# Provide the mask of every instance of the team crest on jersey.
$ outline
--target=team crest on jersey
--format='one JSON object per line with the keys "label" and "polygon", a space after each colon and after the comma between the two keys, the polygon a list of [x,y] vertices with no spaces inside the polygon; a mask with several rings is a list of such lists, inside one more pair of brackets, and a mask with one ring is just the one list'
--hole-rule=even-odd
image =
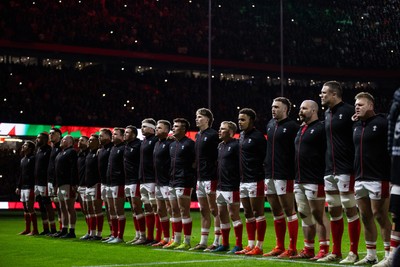
{"label": "team crest on jersey", "polygon": [[63,154],[64,155],[67,153],[64,151]]}
{"label": "team crest on jersey", "polygon": [[251,137],[248,142],[250,144],[252,141]]}
{"label": "team crest on jersey", "polygon": [[375,124],[373,127],[373,128],[374,133],[377,129],[377,126]]}
{"label": "team crest on jersey", "polygon": [[311,129],[310,134],[313,134],[314,133],[314,129]]}
{"label": "team crest on jersey", "polygon": [[131,153],[133,150],[133,148],[131,148],[130,151]]}
{"label": "team crest on jersey", "polygon": [[396,123],[395,129],[394,132],[394,139],[398,139],[400,136],[400,123]]}
{"label": "team crest on jersey", "polygon": [[181,147],[182,151],[183,150],[185,146],[183,144]]}
{"label": "team crest on jersey", "polygon": [[149,144],[150,146],[152,142],[152,141],[150,139]]}
{"label": "team crest on jersey", "polygon": [[339,114],[339,119],[341,120],[343,118],[343,114]]}
{"label": "team crest on jersey", "polygon": [[162,148],[165,148],[165,144],[164,145],[163,143]]}
{"label": "team crest on jersey", "polygon": [[97,154],[93,154],[92,157],[94,158],[96,155]]}
{"label": "team crest on jersey", "polygon": [[228,147],[228,151],[232,150],[231,149],[231,147]]}
{"label": "team crest on jersey", "polygon": [[268,127],[267,130],[268,132],[270,129],[270,127]]}
{"label": "team crest on jersey", "polygon": [[287,132],[287,128],[283,128],[283,133],[286,133]]}
{"label": "team crest on jersey", "polygon": [[117,150],[117,154],[121,153],[120,152],[120,150]]}
{"label": "team crest on jersey", "polygon": [[208,138],[206,137],[205,136],[204,141],[207,141]]}

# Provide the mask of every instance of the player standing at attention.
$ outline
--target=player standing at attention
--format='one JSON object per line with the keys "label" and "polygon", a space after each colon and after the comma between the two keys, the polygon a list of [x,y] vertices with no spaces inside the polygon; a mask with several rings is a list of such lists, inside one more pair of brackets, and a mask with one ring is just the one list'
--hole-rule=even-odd
{"label": "player standing at attention", "polygon": [[388,216],[390,187],[390,156],[387,149],[388,125],[387,119],[382,115],[374,113],[374,99],[372,95],[368,93],[362,92],[355,96],[355,112],[354,119],[358,120],[354,125],[353,136],[353,140],[355,148],[355,194],[364,227],[364,231],[367,253],[366,257],[355,263],[355,265],[374,264],[378,263],[376,252],[377,229],[375,223],[375,219],[378,223],[381,230],[382,239],[384,243],[385,257],[389,257],[390,247],[390,236],[391,224]]}
{"label": "player standing at attention", "polygon": [[[35,149],[35,144],[31,141],[27,141],[22,145],[21,153],[23,156],[20,163],[20,175],[17,181],[16,194],[20,195],[20,200],[23,204],[24,210],[25,230],[19,233],[19,235],[28,235],[30,236],[39,234],[38,231],[36,214],[34,208],[34,186],[35,180],[34,176],[35,164],[35,157],[34,153]],[[33,227],[31,232],[31,222]]]}
{"label": "player standing at attention", "polygon": [[[266,178],[266,193],[274,218],[274,225],[277,243],[275,248],[271,251],[263,255],[266,256],[276,256],[279,258],[286,258],[296,255],[297,251],[296,247],[298,231],[298,219],[294,205],[294,179],[295,175],[294,150],[295,152],[294,141],[299,127],[297,123],[288,117],[292,105],[288,98],[282,97],[274,98],[272,105],[272,118],[267,125],[267,151],[264,165]],[[288,225],[290,242],[288,251],[284,245],[286,229],[286,222],[285,217],[286,216]]]}
{"label": "player standing at attention", "polygon": [[[196,111],[196,125],[199,129],[199,131],[196,135],[195,139],[196,167],[197,184],[196,188],[196,192],[200,208],[201,218],[201,236],[200,243],[189,250],[199,250],[210,251],[216,249],[219,245],[219,240],[221,236],[219,219],[218,214],[218,208],[216,202],[216,191],[217,181],[216,172],[217,156],[218,152],[217,148],[219,141],[217,131],[211,128],[214,119],[211,110],[205,108],[201,108]],[[208,247],[208,239],[211,223],[211,214],[214,219],[214,230],[215,236],[213,244]]]}
{"label": "player standing at attention", "polygon": [[343,91],[341,85],[335,81],[329,81],[323,85],[320,96],[322,106],[327,107],[325,114],[325,128],[327,144],[326,157],[325,183],[326,199],[330,215],[333,248],[331,253],[318,261],[326,262],[339,260],[342,256],[341,248],[342,238],[344,230],[343,213],[344,208],[348,223],[348,230],[350,242],[350,251],[347,257],[339,263],[355,263],[358,258],[358,246],[360,234],[360,221],[357,211],[354,190],[354,174],[353,170],[354,156],[354,146],[352,142],[352,130],[353,122],[351,118],[354,113],[353,106],[343,102],[342,97]]}
{"label": "player standing at attention", "polygon": [[169,190],[170,176],[169,172],[171,164],[170,160],[171,160],[169,152],[172,140],[167,138],[170,131],[171,125],[169,121],[165,120],[157,120],[156,130],[155,134],[158,139],[155,145],[153,153],[153,159],[155,172],[156,188],[157,212],[160,219],[161,228],[164,236],[164,239],[157,243],[152,245],[155,247],[160,247],[167,246],[171,240],[170,239],[170,225],[169,221],[168,214],[171,214],[171,206],[168,199],[169,195]]}
{"label": "player standing at attention", "polygon": [[[194,141],[187,137],[186,134],[190,126],[189,122],[185,119],[181,118],[176,118],[173,122],[173,128],[172,128],[174,140],[170,145],[170,156],[171,160],[169,198],[172,209],[172,216],[171,220],[174,233],[174,242],[164,247],[164,248],[169,249],[188,250],[190,247],[190,243],[192,228],[192,219],[190,215],[191,194],[196,182],[194,170],[195,158],[195,146]],[[184,240],[181,244],[181,239],[182,227],[184,232]]]}
{"label": "player standing at attention", "polygon": [[[240,194],[241,202],[243,206],[246,219],[246,226],[248,238],[248,246],[234,254],[244,254],[249,256],[256,255],[262,255],[263,251],[262,247],[266,230],[266,222],[264,214],[264,201],[265,203],[264,190],[265,183],[264,179],[265,175],[263,167],[263,163],[266,153],[266,140],[263,134],[253,126],[256,119],[256,115],[255,111],[249,108],[244,108],[239,111],[238,120],[239,129],[241,130],[239,142],[240,154],[240,160],[239,171],[241,180],[240,189]],[[257,244],[255,242],[257,232]]]}
{"label": "player standing at attention", "polygon": [[[300,106],[299,117],[303,123],[297,134],[295,141],[296,182],[294,190],[299,213],[302,219],[302,227],[304,235],[304,249],[297,255],[289,257],[292,259],[304,259],[317,260],[326,256],[329,251],[329,222],[325,212],[325,203],[324,180],[323,180],[325,168],[326,138],[324,124],[318,118],[318,106],[316,102],[311,100],[304,100]],[[314,245],[316,232],[319,239],[319,252],[315,256]]]}
{"label": "player standing at attention", "polygon": [[[219,137],[222,141],[218,146],[218,164],[217,175],[218,179],[217,192],[217,200],[219,216],[221,221],[222,244],[211,252],[217,252],[228,251],[228,253],[234,253],[242,250],[242,241],[243,225],[240,216],[240,196],[239,189],[240,185],[239,166],[239,141],[233,137],[237,130],[236,123],[229,121],[225,121],[221,123],[219,131]],[[229,235],[231,227],[229,218],[232,220],[236,241],[235,245],[232,250],[229,251]]]}
{"label": "player standing at attention", "polygon": [[142,207],[142,203],[140,199],[139,171],[140,157],[140,151],[141,141],[137,138],[138,132],[135,126],[130,125],[125,128],[124,139],[125,143],[124,157],[125,181],[125,195],[129,202],[131,206],[133,221],[135,229],[135,236],[133,240],[127,242],[127,244],[132,244],[141,238],[144,240],[146,239],[145,230],[145,221]]}

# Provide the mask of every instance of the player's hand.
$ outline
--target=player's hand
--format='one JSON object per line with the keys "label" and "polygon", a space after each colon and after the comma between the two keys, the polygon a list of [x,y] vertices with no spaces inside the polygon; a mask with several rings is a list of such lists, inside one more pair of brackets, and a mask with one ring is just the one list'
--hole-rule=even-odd
{"label": "player's hand", "polygon": [[355,122],[359,120],[359,116],[358,118],[357,114],[355,114],[351,117],[352,121],[354,121]]}
{"label": "player's hand", "polygon": [[18,188],[16,188],[15,192],[18,196],[20,193],[20,189]]}

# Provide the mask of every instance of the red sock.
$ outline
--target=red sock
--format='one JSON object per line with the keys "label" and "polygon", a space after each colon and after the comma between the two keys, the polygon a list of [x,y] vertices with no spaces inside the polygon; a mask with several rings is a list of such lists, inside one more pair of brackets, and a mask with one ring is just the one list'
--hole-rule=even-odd
{"label": "red sock", "polygon": [[102,214],[97,214],[96,216],[96,220],[97,230],[98,232],[102,232],[103,228],[104,220],[104,215]]}
{"label": "red sock", "polygon": [[88,215],[86,215],[85,219],[87,226],[87,232],[89,235],[90,231],[90,221],[91,217]]}
{"label": "red sock", "polygon": [[395,249],[400,246],[400,241],[396,239],[392,238],[390,240],[390,247],[394,249]]}
{"label": "red sock", "polygon": [[225,228],[227,229],[221,229],[222,235],[222,245],[228,247],[229,245],[229,238],[230,228]]}
{"label": "red sock", "polygon": [[91,215],[90,219],[89,217],[90,231],[92,231],[92,234],[95,234],[96,228],[96,219],[95,215]]}
{"label": "red sock", "polygon": [[256,228],[256,221],[253,217],[253,220],[250,221],[246,221],[246,231],[247,229],[248,240],[255,240]]}
{"label": "red sock", "polygon": [[243,224],[240,224],[236,226],[235,225],[234,229],[236,241],[236,246],[241,247],[242,247],[242,242],[243,228]]}
{"label": "red sock", "polygon": [[133,217],[134,227],[136,232],[140,231],[139,230],[139,224],[137,219],[135,215]]}
{"label": "red sock", "polygon": [[112,220],[111,218],[112,230],[112,235],[113,237],[117,237],[118,235],[118,220],[117,218],[113,218]]}
{"label": "red sock", "polygon": [[123,239],[124,232],[125,228],[126,220],[125,216],[120,216],[118,220],[118,238]]}
{"label": "red sock", "polygon": [[349,222],[348,223],[348,228],[350,243],[350,252],[351,250],[354,254],[358,255],[358,247],[360,235],[360,231],[361,227],[360,224],[360,220],[358,217],[356,220]]}
{"label": "red sock", "polygon": [[315,253],[314,244],[314,240],[304,240],[305,247],[304,247],[306,251],[306,253],[309,255],[313,255],[314,257]]}
{"label": "red sock", "polygon": [[257,219],[256,223],[257,235],[257,241],[264,241],[265,234],[267,226],[266,222],[265,217],[260,217],[262,218]]}
{"label": "red sock", "polygon": [[56,232],[56,225],[54,221],[52,222],[50,222],[50,226],[51,232]]}
{"label": "red sock", "polygon": [[25,232],[30,232],[31,230],[31,214],[27,213],[24,213],[25,227]]}
{"label": "red sock", "polygon": [[43,227],[44,231],[49,231],[49,225],[47,221],[45,222],[43,222]]}
{"label": "red sock", "polygon": [[155,239],[156,241],[160,241],[162,236],[162,230],[160,220],[160,218],[158,214],[155,214],[155,221],[156,235]]}
{"label": "red sock", "polygon": [[169,232],[170,228],[169,230],[170,226],[168,218],[167,220],[160,222],[161,223],[161,227],[163,232],[164,238],[169,238],[170,236]]}
{"label": "red sock", "polygon": [[172,222],[173,231],[179,233],[183,232],[182,231],[182,221],[177,221],[179,222]]}
{"label": "red sock", "polygon": [[30,217],[30,220],[32,223],[33,228],[33,232],[38,232],[37,217],[36,213],[31,213],[29,217]]}
{"label": "red sock", "polygon": [[276,236],[276,245],[279,249],[284,250],[285,248],[285,242],[286,226],[286,222],[284,217],[282,213],[281,215],[279,215],[280,218],[276,220],[274,220],[274,225]]}
{"label": "red sock", "polygon": [[[293,215],[292,216],[293,220],[288,220],[288,228],[289,236],[290,240],[289,249],[296,250],[297,245],[298,229],[298,219],[296,214],[295,214]],[[296,217],[293,217],[294,216]]]}
{"label": "red sock", "polygon": [[147,231],[147,238],[150,240],[154,240],[154,236],[155,218],[154,213],[150,213],[145,215],[145,219]]}
{"label": "red sock", "polygon": [[191,221],[183,224],[182,223],[183,227],[183,231],[185,236],[190,236],[192,232],[192,221],[190,220]]}
{"label": "red sock", "polygon": [[341,253],[341,245],[344,228],[343,218],[340,218],[342,219],[332,221],[330,222],[332,234],[332,239],[333,245],[332,254],[334,254],[339,256],[343,255]]}
{"label": "red sock", "polygon": [[139,231],[141,232],[145,232],[146,230],[146,226],[145,217],[143,216],[139,216],[141,217],[137,218],[138,223],[139,227]]}
{"label": "red sock", "polygon": [[329,240],[320,240],[320,248],[319,246],[320,251],[324,251],[326,253],[330,252],[329,251]]}

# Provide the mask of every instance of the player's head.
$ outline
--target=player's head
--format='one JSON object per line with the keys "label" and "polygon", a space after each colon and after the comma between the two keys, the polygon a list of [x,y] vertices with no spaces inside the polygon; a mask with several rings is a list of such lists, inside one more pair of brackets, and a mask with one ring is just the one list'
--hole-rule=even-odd
{"label": "player's head", "polygon": [[152,118],[147,118],[142,121],[141,128],[142,134],[145,136],[147,136],[155,134],[156,121]]}
{"label": "player's head", "polygon": [[359,92],[355,97],[355,114],[357,118],[361,120],[365,120],[369,118],[375,114],[374,111],[374,105],[375,101],[373,96],[370,93],[366,92]]}
{"label": "player's head", "polygon": [[247,131],[253,128],[255,120],[256,120],[256,113],[253,109],[249,108],[244,108],[239,111],[238,119],[239,129],[243,131]]}
{"label": "player's head", "polygon": [[332,107],[336,105],[338,103],[342,101],[342,98],[343,90],[340,83],[336,81],[328,81],[323,84],[320,95],[321,101],[321,105],[328,107]]}
{"label": "player's head", "polygon": [[274,99],[271,107],[272,109],[272,117],[278,121],[282,120],[286,118],[290,112],[292,104],[291,103],[289,99],[284,97],[278,97]]}
{"label": "player's head", "polygon": [[200,128],[201,129],[205,129],[212,126],[213,121],[214,120],[213,115],[213,114],[210,109],[205,108],[201,108],[196,111],[196,126]]}

